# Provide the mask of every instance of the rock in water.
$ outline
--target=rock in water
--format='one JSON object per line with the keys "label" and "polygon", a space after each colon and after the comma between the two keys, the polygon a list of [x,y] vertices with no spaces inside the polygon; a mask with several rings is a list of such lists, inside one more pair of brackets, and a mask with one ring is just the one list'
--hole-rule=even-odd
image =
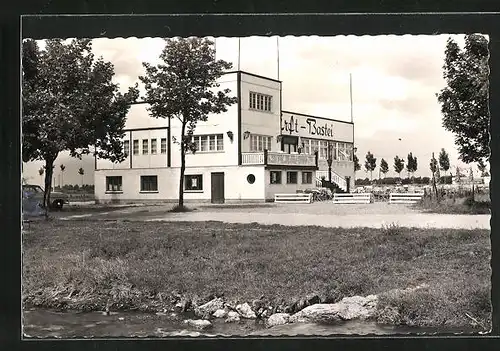
{"label": "rock in water", "polygon": [[226,323],[236,322],[240,321],[240,317],[238,313],[234,311],[229,311],[225,320]]}
{"label": "rock in water", "polygon": [[224,303],[222,299],[220,298],[216,298],[202,305],[195,308],[195,314],[198,316],[209,316],[211,315],[218,310],[224,308]]}
{"label": "rock in water", "polygon": [[212,327],[212,323],[211,322],[207,320],[203,320],[199,319],[200,320],[196,320],[188,319],[190,320],[185,320],[184,323],[188,325],[197,329],[204,330]]}
{"label": "rock in water", "polygon": [[237,312],[241,315],[241,317],[249,319],[254,319],[256,318],[256,314],[255,313],[247,302],[243,304],[237,305],[236,308]]}
{"label": "rock in water", "polygon": [[366,297],[357,296],[344,298],[340,302],[333,304],[317,304],[307,307],[290,317],[290,322],[305,322],[328,323],[337,323],[343,321],[355,319],[367,319],[372,317],[375,315],[378,298],[374,295],[370,295]]}
{"label": "rock in water", "polygon": [[279,325],[287,324],[289,322],[290,316],[289,314],[285,313],[277,313],[272,315],[267,319],[266,324],[267,327],[271,327]]}
{"label": "rock in water", "polygon": [[213,314],[213,317],[218,318],[225,318],[227,314],[227,311],[224,309],[220,309],[216,310]]}

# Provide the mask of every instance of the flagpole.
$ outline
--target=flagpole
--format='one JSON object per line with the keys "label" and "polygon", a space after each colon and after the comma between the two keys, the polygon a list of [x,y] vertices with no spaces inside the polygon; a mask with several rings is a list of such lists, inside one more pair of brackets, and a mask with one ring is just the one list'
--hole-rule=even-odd
{"label": "flagpole", "polygon": [[279,76],[279,37],[278,35],[276,39],[277,49],[277,77],[278,81],[280,79]]}
{"label": "flagpole", "polygon": [[238,66],[238,72],[240,69],[240,55],[241,45],[240,38],[238,38],[238,64],[237,68]]}
{"label": "flagpole", "polygon": [[351,123],[353,123],[353,107],[352,90],[352,75],[350,72],[349,76],[350,80],[349,84],[350,88],[350,109],[351,119]]}

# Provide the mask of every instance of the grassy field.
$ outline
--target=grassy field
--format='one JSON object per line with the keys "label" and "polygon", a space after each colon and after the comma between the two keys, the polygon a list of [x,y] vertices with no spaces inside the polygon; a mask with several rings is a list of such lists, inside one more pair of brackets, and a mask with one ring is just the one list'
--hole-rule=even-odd
{"label": "grassy field", "polygon": [[[311,293],[317,293],[325,302],[335,302],[346,296],[380,294],[380,321],[423,326],[470,326],[472,316],[485,326],[490,324],[490,253],[489,230],[426,230],[401,228],[393,226],[382,229],[359,228],[355,229],[230,224],[214,222],[99,222],[54,220],[34,223],[23,237],[23,300],[28,305],[86,310],[101,309],[107,304],[119,309],[160,309],[171,305],[170,296],[175,292],[192,298],[223,294],[226,301],[249,302],[263,295],[271,306],[290,304]],[[426,283],[430,288],[410,294],[399,294],[388,291]]]}

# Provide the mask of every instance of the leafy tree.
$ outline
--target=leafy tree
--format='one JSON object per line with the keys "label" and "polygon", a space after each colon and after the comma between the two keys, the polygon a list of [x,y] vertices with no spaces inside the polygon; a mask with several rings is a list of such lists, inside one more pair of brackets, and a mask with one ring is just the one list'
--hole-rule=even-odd
{"label": "leafy tree", "polygon": [[386,160],[382,158],[380,164],[380,170],[384,175],[384,179],[385,177],[389,170],[389,166]]}
{"label": "leafy tree", "polygon": [[366,172],[370,172],[370,180],[372,180],[372,173],[374,169],[375,171],[376,166],[376,162],[377,160],[369,150],[366,155],[365,163],[364,165]]}
{"label": "leafy tree", "polygon": [[417,171],[418,162],[417,164],[417,158],[410,152],[407,157],[406,170],[408,173],[408,179],[410,176],[410,172],[413,178],[413,174]]}
{"label": "leafy tree", "polygon": [[118,85],[111,82],[114,74],[113,65],[101,58],[94,60],[91,47],[91,39],[74,39],[68,43],[58,39],[46,40],[46,49],[40,50],[34,40],[25,40],[22,45],[22,110],[23,146],[22,154],[24,162],[42,160],[46,163],[45,181],[44,206],[49,205],[54,162],[61,151],[69,151],[71,156],[79,158],[83,155],[93,153],[101,158],[109,159],[113,162],[121,162],[124,158],[122,147],[123,130],[130,103],[137,99],[138,91],[136,87],[131,88],[124,95],[118,91]]}
{"label": "leafy tree", "polygon": [[486,169],[486,165],[483,161],[479,161],[477,166],[479,171],[480,171],[481,175],[481,177],[484,177],[489,176],[489,172]]}
{"label": "leafy tree", "polygon": [[404,160],[398,156],[395,156],[394,161],[394,169],[397,174],[398,172],[399,178],[401,178],[401,175],[400,175],[404,168]]}
{"label": "leafy tree", "polygon": [[443,117],[443,127],[455,134],[455,143],[458,147],[459,157],[465,163],[489,160],[489,118],[488,95],[489,85],[488,78],[489,72],[488,61],[489,55],[487,39],[481,35],[474,34],[465,36],[465,49],[460,49],[457,43],[450,38],[447,43],[445,51],[445,63],[443,67],[443,73],[447,86],[437,95],[438,101],[441,105],[441,110]]}
{"label": "leafy tree", "polygon": [[444,148],[442,148],[438,157],[439,161],[439,168],[444,171],[445,174],[450,168],[450,162],[448,153],[446,152]]}
{"label": "leafy tree", "polygon": [[177,118],[181,126],[180,138],[174,141],[180,145],[181,160],[178,209],[184,209],[184,175],[186,164],[185,156],[188,151],[195,152],[195,145],[192,139],[193,133],[199,121],[206,121],[210,113],[219,113],[227,111],[227,107],[237,102],[237,98],[229,96],[230,90],[226,89],[213,92],[219,86],[217,79],[221,77],[224,71],[232,67],[231,63],[221,60],[215,60],[215,53],[213,44],[210,40],[198,38],[181,39],[165,39],[165,46],[160,56],[162,62],[155,66],[143,62],[147,74],[138,78],[145,84],[146,94],[146,100],[150,101],[149,114],[155,118]]}
{"label": "leafy tree", "polygon": [[83,179],[85,172],[83,168],[81,166],[78,171],[78,174],[80,174],[82,179],[82,188],[83,186]]}
{"label": "leafy tree", "polygon": [[353,155],[354,168],[354,172],[356,172],[360,170],[361,170],[361,166],[359,162],[359,160],[356,154]]}

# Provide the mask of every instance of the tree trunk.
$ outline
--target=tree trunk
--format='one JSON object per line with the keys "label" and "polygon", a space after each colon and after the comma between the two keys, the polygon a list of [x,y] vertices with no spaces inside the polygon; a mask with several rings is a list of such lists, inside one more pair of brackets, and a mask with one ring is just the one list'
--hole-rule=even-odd
{"label": "tree trunk", "polygon": [[185,162],[185,155],[184,138],[186,123],[184,122],[182,123],[181,132],[181,165],[180,172],[179,193],[179,199],[178,204],[179,208],[185,207],[184,206],[184,184]]}
{"label": "tree trunk", "polygon": [[44,193],[44,197],[43,206],[47,209],[49,208],[50,204],[51,185],[52,181],[53,170],[53,166],[55,159],[56,158],[47,158],[45,161],[45,180]]}
{"label": "tree trunk", "polygon": [[439,197],[437,189],[435,176],[435,172],[433,172],[432,181],[433,185],[433,189],[436,197],[436,201],[439,202]]}

